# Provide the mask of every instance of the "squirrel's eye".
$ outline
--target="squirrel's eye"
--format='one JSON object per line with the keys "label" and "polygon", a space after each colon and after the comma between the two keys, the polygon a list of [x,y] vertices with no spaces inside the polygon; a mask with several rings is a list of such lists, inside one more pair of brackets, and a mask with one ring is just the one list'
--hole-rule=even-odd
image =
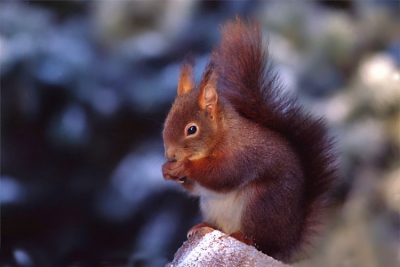
{"label": "squirrel's eye", "polygon": [[191,135],[195,133],[196,133],[197,129],[196,126],[193,125],[191,126],[187,129],[187,135]]}

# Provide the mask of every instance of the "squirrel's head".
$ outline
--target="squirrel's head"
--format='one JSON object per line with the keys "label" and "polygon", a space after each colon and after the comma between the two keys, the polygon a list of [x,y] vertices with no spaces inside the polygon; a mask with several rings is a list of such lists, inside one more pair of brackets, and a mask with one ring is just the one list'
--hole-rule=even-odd
{"label": "squirrel's head", "polygon": [[216,141],[218,126],[220,122],[218,99],[218,95],[216,90],[217,80],[216,73],[211,63],[209,64],[203,76],[201,83],[195,87],[192,71],[193,73],[193,68],[192,64],[185,62],[181,68],[178,85],[178,94],[172,107],[168,115],[164,126],[163,135],[165,150],[165,154],[168,160],[173,160],[180,161],[186,158],[191,159],[197,159],[208,155],[213,146]]}

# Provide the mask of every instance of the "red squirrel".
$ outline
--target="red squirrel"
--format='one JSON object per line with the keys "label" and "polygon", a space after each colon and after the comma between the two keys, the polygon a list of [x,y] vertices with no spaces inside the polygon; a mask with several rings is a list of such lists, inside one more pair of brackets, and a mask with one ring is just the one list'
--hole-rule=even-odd
{"label": "red squirrel", "polygon": [[218,47],[214,49],[200,83],[195,85],[193,75],[193,60],[184,61],[179,76],[177,97],[165,121],[163,136],[167,161],[161,168],[165,179],[178,182],[192,194],[200,197],[200,206],[204,221],[190,230],[189,235],[199,231],[201,227],[208,226],[222,231],[281,261],[291,262],[295,254],[300,251],[309,241],[321,219],[321,213],[327,202],[336,171],[336,157],[333,151],[333,142],[322,120],[314,118],[304,111],[295,98],[283,92],[277,76],[273,74],[268,64],[268,56],[262,37],[259,24],[254,23],[246,24],[237,17],[236,22],[229,22],[222,27],[222,39]]}

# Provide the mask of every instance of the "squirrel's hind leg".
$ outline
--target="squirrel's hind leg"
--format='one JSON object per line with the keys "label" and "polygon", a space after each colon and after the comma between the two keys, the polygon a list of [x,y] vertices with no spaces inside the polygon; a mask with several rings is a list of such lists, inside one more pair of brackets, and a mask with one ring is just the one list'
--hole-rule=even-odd
{"label": "squirrel's hind leg", "polygon": [[209,227],[213,229],[214,229],[218,230],[217,229],[216,227],[208,223],[204,222],[201,223],[194,226],[189,230],[187,234],[187,238],[191,237],[192,236],[198,232],[199,232],[201,228],[205,227]]}
{"label": "squirrel's hind leg", "polygon": [[252,237],[244,236],[242,232],[241,231],[237,231],[235,232],[230,234],[230,236],[236,239],[241,242],[246,244],[250,246],[255,246],[255,245],[254,241]]}
{"label": "squirrel's hind leg", "polygon": [[[252,237],[244,236],[242,232],[241,231],[237,231],[232,233],[228,236],[230,236],[236,239],[241,242],[246,244],[250,246],[255,246],[255,243]],[[207,227],[211,228],[217,230],[218,230],[216,227],[206,222],[203,222],[194,226],[189,230],[187,234],[187,238],[189,238],[194,235],[202,229],[200,228]]]}

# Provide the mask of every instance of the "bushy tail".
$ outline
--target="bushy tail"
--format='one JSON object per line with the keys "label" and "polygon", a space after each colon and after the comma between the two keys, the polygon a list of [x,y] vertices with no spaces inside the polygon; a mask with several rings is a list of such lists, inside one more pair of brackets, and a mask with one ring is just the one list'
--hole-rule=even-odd
{"label": "bushy tail", "polygon": [[332,187],[336,171],[336,156],[332,149],[333,143],[322,120],[313,118],[300,107],[295,98],[284,93],[277,77],[273,72],[268,64],[268,56],[259,25],[250,23],[247,27],[238,17],[235,22],[227,23],[222,29],[222,39],[219,47],[213,52],[211,59],[219,74],[221,92],[233,105],[241,115],[264,126],[286,138],[296,151],[301,161],[306,179],[305,210],[305,219],[303,224],[302,241],[292,252],[296,252],[309,238],[315,231],[315,226],[319,224],[321,211],[326,205],[329,198],[329,191]]}

